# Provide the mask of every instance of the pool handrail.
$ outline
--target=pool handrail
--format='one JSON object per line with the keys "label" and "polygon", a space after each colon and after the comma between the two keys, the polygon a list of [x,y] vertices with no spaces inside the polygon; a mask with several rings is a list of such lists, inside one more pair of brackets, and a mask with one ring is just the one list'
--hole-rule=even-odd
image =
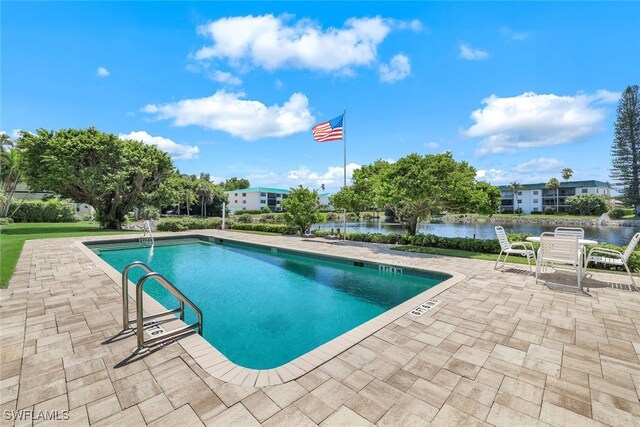
{"label": "pool handrail", "polygon": [[[137,345],[136,353],[141,352],[151,344],[160,341],[164,341],[176,336],[180,335],[188,331],[198,329],[198,335],[203,335],[203,319],[201,310],[187,297],[168,280],[158,272],[150,272],[139,279],[136,285],[136,323]],[[143,289],[145,282],[150,279],[154,279],[175,297],[179,300],[180,306],[174,310],[170,310],[145,317],[143,315]],[[144,321],[180,311],[180,320],[184,321],[184,309],[185,303],[193,310],[197,317],[197,322],[189,325],[184,326],[162,335],[144,340]]]}
{"label": "pool handrail", "polygon": [[128,276],[129,270],[135,267],[139,267],[143,269],[148,273],[151,273],[153,270],[146,264],[140,261],[135,261],[125,266],[121,273],[122,281],[121,280],[122,288],[122,297],[123,327],[123,332],[130,329],[129,324],[136,322],[136,319],[131,320],[129,319],[128,304],[129,303],[128,296]]}

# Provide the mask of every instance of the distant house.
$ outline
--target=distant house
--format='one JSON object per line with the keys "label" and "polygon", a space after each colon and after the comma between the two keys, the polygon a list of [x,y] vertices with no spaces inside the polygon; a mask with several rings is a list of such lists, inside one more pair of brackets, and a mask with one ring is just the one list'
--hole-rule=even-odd
{"label": "distant house", "polygon": [[[18,183],[13,197],[11,210],[13,210],[17,204],[24,200],[41,200],[47,198],[53,197],[56,195],[52,193],[36,192],[31,192],[25,183]],[[87,215],[93,216],[95,212],[94,208],[90,205],[71,201],[75,208],[76,212],[76,216],[78,219],[82,219]]]}
{"label": "distant house", "polygon": [[[252,187],[243,189],[225,191],[229,199],[228,207],[230,212],[234,213],[245,210],[261,210],[266,206],[273,212],[280,212],[283,210],[281,204],[284,199],[288,196],[290,190],[277,188],[261,187]],[[329,198],[332,193],[323,193],[319,195],[319,205],[330,207]]]}
{"label": "distant house", "polygon": [[[503,213],[512,213],[519,208],[526,214],[537,212],[543,213],[546,207],[551,207],[556,208],[556,189],[550,188],[545,188],[546,183],[538,183],[534,184],[523,184],[522,189],[518,191],[516,197],[507,185],[499,186],[502,196],[501,208]],[[589,194],[602,195],[608,198],[611,194],[611,186],[609,183],[595,180],[589,180],[585,181],[576,181],[560,182],[560,186],[557,190],[557,196],[558,212],[568,212],[569,207],[566,203],[566,199],[571,196],[581,194]]]}

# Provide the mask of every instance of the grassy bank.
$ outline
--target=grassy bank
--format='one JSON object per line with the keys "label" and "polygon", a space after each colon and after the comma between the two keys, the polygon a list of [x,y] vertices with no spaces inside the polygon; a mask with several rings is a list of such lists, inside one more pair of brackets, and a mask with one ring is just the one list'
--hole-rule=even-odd
{"label": "grassy bank", "polygon": [[75,223],[19,223],[11,224],[0,227],[0,288],[6,288],[13,273],[25,241],[35,239],[69,237],[106,235],[121,234],[128,232],[123,230],[117,231],[106,231],[100,230],[97,223],[91,222],[77,222]]}

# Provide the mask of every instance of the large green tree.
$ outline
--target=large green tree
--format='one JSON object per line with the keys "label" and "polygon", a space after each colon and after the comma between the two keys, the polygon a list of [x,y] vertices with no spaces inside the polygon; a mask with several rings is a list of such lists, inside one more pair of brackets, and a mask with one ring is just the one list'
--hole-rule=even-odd
{"label": "large green tree", "polygon": [[296,188],[291,188],[289,194],[282,202],[282,206],[285,211],[284,216],[285,220],[290,226],[294,227],[303,235],[308,233],[312,225],[320,221],[322,217],[319,212],[319,201],[318,192],[300,185]]}
{"label": "large green tree", "polygon": [[427,219],[432,214],[443,211],[454,212],[467,211],[476,185],[475,176],[477,170],[465,162],[454,161],[451,152],[439,154],[422,156],[417,154],[411,154],[381,168],[374,181],[376,205],[391,209],[407,232],[411,234],[416,234],[418,222],[423,219]]}
{"label": "large green tree", "polygon": [[233,177],[224,181],[222,185],[225,191],[229,191],[233,190],[249,188],[250,187],[250,183],[248,179],[242,178]]}
{"label": "large green tree", "polygon": [[21,168],[26,182],[32,190],[52,192],[81,203],[89,204],[96,209],[96,218],[103,228],[114,229],[120,228],[126,214],[135,206],[145,203],[145,197],[158,190],[165,179],[175,172],[169,156],[155,147],[135,140],[123,140],[112,134],[101,132],[94,128],[86,129],[64,129],[56,131],[39,130],[34,134],[23,132],[17,143],[23,157]]}
{"label": "large green tree", "polygon": [[612,146],[612,167],[610,175],[621,194],[624,202],[631,205],[635,205],[636,214],[640,216],[640,111],[639,88],[637,84],[626,88],[621,97],[617,110],[617,117],[615,125],[615,134]]}
{"label": "large green tree", "polygon": [[499,189],[486,182],[477,182],[475,186],[475,191],[472,192],[469,205],[468,210],[483,215],[493,215],[501,205],[502,195]]}
{"label": "large green tree", "polygon": [[570,168],[563,168],[561,172],[561,174],[564,180],[567,181],[571,178],[573,174],[573,170]]}

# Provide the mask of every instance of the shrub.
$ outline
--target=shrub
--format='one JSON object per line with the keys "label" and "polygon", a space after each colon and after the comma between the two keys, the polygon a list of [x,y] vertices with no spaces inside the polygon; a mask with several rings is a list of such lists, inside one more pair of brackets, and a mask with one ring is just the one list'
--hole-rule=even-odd
{"label": "shrub", "polygon": [[56,199],[45,201],[36,200],[28,201],[24,201],[11,218],[16,222],[43,222],[47,223],[64,222],[73,222],[76,220],[75,216],[76,210],[73,204],[65,201],[61,201]]}
{"label": "shrub", "polygon": [[89,214],[85,214],[82,218],[83,221],[92,221],[94,220],[93,215]]}
{"label": "shrub", "polygon": [[297,233],[296,227],[292,227],[285,224],[272,224],[250,223],[244,223],[236,222],[231,225],[231,229],[240,230],[256,231],[276,233],[291,235],[293,235]]}
{"label": "shrub", "polygon": [[334,222],[338,220],[339,216],[335,213],[334,212],[330,212],[326,214],[326,221],[330,222]]}
{"label": "shrub", "polygon": [[[236,211],[235,215],[236,214],[248,214],[252,215],[266,213],[261,209],[257,210],[246,210]],[[270,210],[269,211],[270,213]]]}
{"label": "shrub", "polygon": [[4,217],[0,217],[0,226],[6,225],[10,224],[14,222],[12,218]]}
{"label": "shrub", "polygon": [[183,217],[181,218],[165,218],[160,221],[157,226],[157,231],[182,231],[200,229],[221,229],[222,218],[199,218]]}
{"label": "shrub", "polygon": [[235,218],[235,222],[236,221],[240,223],[252,223],[253,219],[251,214],[247,214],[245,213]]}
{"label": "shrub", "polygon": [[265,207],[262,208],[261,212],[266,214],[270,214],[271,213],[271,209],[270,208],[265,206]]}
{"label": "shrub", "polygon": [[625,210],[621,208],[614,208],[609,211],[608,214],[611,219],[620,219],[624,217],[625,215]]}
{"label": "shrub", "polygon": [[260,217],[259,220],[260,223],[276,224],[280,223],[284,223],[284,217],[285,216],[276,214],[270,213],[269,214],[265,214]]}
{"label": "shrub", "polygon": [[551,206],[546,206],[544,209],[544,214],[547,215],[555,214],[556,212],[556,211],[555,207]]}
{"label": "shrub", "polygon": [[570,206],[573,213],[580,215],[600,215],[607,211],[607,201],[605,197],[601,195],[589,194],[579,194],[577,195],[571,196],[566,199],[566,203]]}
{"label": "shrub", "polygon": [[356,214],[352,212],[348,212],[350,213],[347,213],[347,220],[350,221],[357,221],[359,220],[359,216]]}
{"label": "shrub", "polygon": [[160,211],[157,207],[151,206],[145,206],[139,210],[139,218],[143,220],[156,220],[160,218]]}
{"label": "shrub", "polygon": [[515,209],[514,213],[517,214],[522,214],[523,212],[522,208],[518,207],[520,208]]}

